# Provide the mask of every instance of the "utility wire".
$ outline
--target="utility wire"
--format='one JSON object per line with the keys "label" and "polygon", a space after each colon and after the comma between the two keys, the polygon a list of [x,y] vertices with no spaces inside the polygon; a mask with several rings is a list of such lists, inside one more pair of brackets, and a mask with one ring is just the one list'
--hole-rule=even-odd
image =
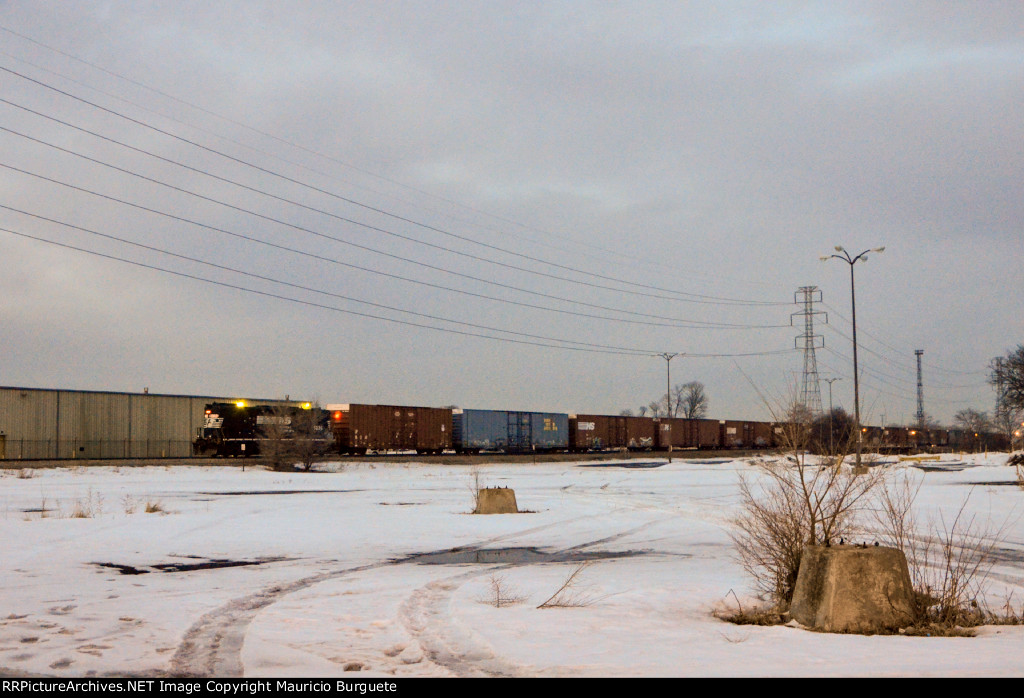
{"label": "utility wire", "polygon": [[[159,266],[55,241],[0,227],[1,231],[21,237],[160,272],[264,296],[367,318],[462,335],[515,343],[569,350],[613,354],[651,357],[661,355],[650,350],[594,344],[489,327],[406,310],[360,300],[283,281],[149,246],[102,234],[99,235],[142,248],[250,277],[364,304],[444,322],[528,338],[522,340],[451,329],[360,312],[250,288],[174,270]],[[729,354],[709,353],[686,353],[691,357],[719,358],[724,357],[758,356],[791,353],[792,349],[772,351]],[[551,344],[546,342],[559,342],[563,344]]]}
{"label": "utility wire", "polygon": [[[213,174],[205,170],[190,166],[73,125],[20,106],[0,97],[0,103],[7,103],[22,109],[125,148],[196,173],[201,174],[255,193],[348,223],[353,223],[377,230],[381,229],[362,224],[324,210],[309,206],[233,180]],[[0,130],[53,149],[146,181],[183,193],[256,216],[265,217],[251,210],[233,206],[227,203],[141,174],[28,135],[0,125]],[[734,323],[723,323],[695,320],[685,320],[684,322],[707,327],[738,329],[762,329],[788,327],[781,325],[757,325]],[[285,225],[291,225],[273,218],[267,219]],[[559,299],[571,303],[577,302],[567,299]],[[629,313],[633,311],[618,311]]]}
{"label": "utility wire", "polygon": [[[987,374],[987,371],[963,371],[946,368],[924,360],[922,364],[934,370],[946,373],[964,375],[972,375]],[[894,352],[895,354],[903,356],[904,352],[876,336],[869,331],[858,327],[859,331],[878,343]],[[848,324],[852,324],[850,319],[846,317],[840,312],[826,302],[822,304],[842,320]],[[916,370],[916,363],[910,362],[908,358],[905,365],[912,370]]]}
{"label": "utility wire", "polygon": [[[653,356],[655,352],[619,347],[608,347],[552,338],[536,336],[538,340],[572,343],[584,346],[566,346],[537,341],[508,338],[458,330],[361,312],[255,289],[162,267],[43,238],[0,227],[3,232],[91,255],[193,280],[317,308],[334,311],[366,318],[461,335],[535,346],[620,355]],[[225,267],[211,263],[210,266],[216,266],[222,269],[300,288],[295,285]],[[483,327],[438,317],[426,316],[436,320],[475,327]],[[192,261],[204,262],[154,248],[149,249]],[[507,330],[494,331],[531,338],[535,336]]]}
{"label": "utility wire", "polygon": [[[766,326],[727,325],[696,320],[683,320],[681,325],[678,319],[636,311],[631,311],[593,303],[568,299],[458,272],[355,243],[223,202],[139,175],[135,175],[171,189],[319,237],[389,258],[470,280],[532,295],[613,312],[618,312],[640,317],[672,321],[671,326],[716,329],[758,329]],[[100,198],[226,235],[367,272],[427,285],[457,293],[471,294],[470,292],[434,284],[430,284],[317,255],[231,231],[81,187],[0,162],[1,167]],[[521,305],[529,304],[477,294],[472,294],[490,299]],[[544,306],[534,306],[540,309]]]}
{"label": "utility wire", "polygon": [[[660,323],[627,319],[568,310],[527,303],[445,286],[415,279],[388,272],[367,268],[347,262],[252,237],[215,228],[211,229],[248,241],[313,259],[410,283],[477,298],[550,312],[593,319],[649,326],[678,328],[683,329],[731,329],[672,323]],[[0,208],[45,221],[130,244],[138,244],[66,222],[0,203]],[[184,220],[168,214],[160,213],[179,220]],[[201,224],[184,221],[197,225]]]}
{"label": "utility wire", "polygon": [[[384,176],[280,137],[187,101],[180,98],[51,46],[1,25],[0,31],[4,31],[36,45],[170,100],[282,144],[373,178],[474,213],[549,237],[557,234],[485,211]],[[13,59],[108,97],[208,134],[247,149],[337,181],[336,177],[266,152],[166,115],[118,96],[103,91],[75,79],[4,52],[0,53]],[[646,265],[651,265],[650,260],[628,255],[619,250],[610,250],[588,242],[586,246]],[[581,244],[570,236],[560,236],[575,244]],[[505,232],[488,226],[480,226],[492,232]],[[383,193],[355,184],[348,184],[377,193]],[[561,250],[541,239],[540,244]],[[657,264],[653,266],[669,269],[665,265]]]}
{"label": "utility wire", "polygon": [[[888,363],[900,368],[911,370],[910,364],[901,364],[860,344],[858,348],[877,357]],[[930,383],[928,385],[932,388],[957,389],[976,389],[986,385],[988,383],[963,385],[958,386],[940,383]],[[852,338],[836,328],[834,325],[826,325],[831,331],[844,338],[852,343]],[[916,386],[916,381],[912,381],[908,379],[894,376],[878,371],[881,375],[886,375],[894,380],[908,383]]]}
{"label": "utility wire", "polygon": [[[723,305],[765,306],[789,305],[788,302],[752,301],[724,298],[690,293],[643,284],[583,270],[534,257],[488,244],[354,200],[249,162],[154,126],[80,97],[1,65],[0,70],[107,113],[241,165],[353,205],[444,235],[538,263],[584,275],[633,287],[674,294],[686,298],[671,298],[678,301]],[[406,236],[402,236],[387,230],[355,221],[348,221],[388,235],[394,235],[410,241],[458,255],[520,271],[554,279],[622,292],[659,298],[665,297],[643,292],[629,291],[573,279],[532,269],[499,262]]]}

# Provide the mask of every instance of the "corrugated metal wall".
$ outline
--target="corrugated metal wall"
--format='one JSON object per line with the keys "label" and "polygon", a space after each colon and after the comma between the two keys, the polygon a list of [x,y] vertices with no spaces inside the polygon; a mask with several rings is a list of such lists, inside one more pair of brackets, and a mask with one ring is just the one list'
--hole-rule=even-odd
{"label": "corrugated metal wall", "polygon": [[205,405],[217,401],[231,401],[235,398],[80,391],[0,387],[0,460],[35,459],[74,459],[190,457],[192,452],[191,443],[203,422]]}

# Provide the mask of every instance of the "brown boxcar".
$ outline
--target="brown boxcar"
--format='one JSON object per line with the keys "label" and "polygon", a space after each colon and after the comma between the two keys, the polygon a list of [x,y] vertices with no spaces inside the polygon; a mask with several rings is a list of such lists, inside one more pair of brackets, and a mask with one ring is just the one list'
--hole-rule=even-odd
{"label": "brown boxcar", "polygon": [[570,450],[577,451],[616,449],[645,450],[653,449],[656,444],[656,426],[654,418],[581,414],[569,416],[569,442]]}
{"label": "brown boxcar", "polygon": [[658,447],[664,449],[671,445],[673,449],[700,449],[719,448],[721,443],[720,424],[718,420],[706,419],[660,418],[658,426],[658,434],[659,438]]}
{"label": "brown boxcar", "polygon": [[725,420],[721,422],[722,439],[722,448],[740,448],[749,447],[752,442],[752,438],[751,429],[748,422],[729,420]]}
{"label": "brown boxcar", "polygon": [[327,405],[337,448],[341,453],[364,454],[369,450],[377,451],[396,450],[415,450],[419,453],[438,453],[452,447],[452,409],[404,406],[349,404]]}
{"label": "brown boxcar", "polygon": [[770,448],[775,446],[775,439],[774,424],[765,422],[752,422],[752,438],[753,436],[752,446],[756,448]]}

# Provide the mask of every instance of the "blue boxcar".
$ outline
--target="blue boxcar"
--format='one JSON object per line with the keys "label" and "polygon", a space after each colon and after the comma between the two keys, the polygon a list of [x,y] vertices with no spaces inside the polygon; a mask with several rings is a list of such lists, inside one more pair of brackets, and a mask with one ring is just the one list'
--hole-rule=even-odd
{"label": "blue boxcar", "polygon": [[453,409],[452,427],[453,445],[458,452],[498,451],[513,452],[564,450],[568,448],[568,414],[493,410]]}

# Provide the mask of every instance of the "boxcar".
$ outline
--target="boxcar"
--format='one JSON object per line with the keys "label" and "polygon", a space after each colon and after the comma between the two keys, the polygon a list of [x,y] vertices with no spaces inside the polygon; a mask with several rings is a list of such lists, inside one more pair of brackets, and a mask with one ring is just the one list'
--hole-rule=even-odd
{"label": "boxcar", "polygon": [[747,422],[732,420],[724,420],[721,422],[722,442],[722,448],[742,448],[749,447],[753,444],[752,424]]}
{"label": "boxcar", "polygon": [[483,451],[523,452],[564,450],[569,448],[569,415],[562,413],[530,412],[494,410],[454,409],[452,413],[452,435],[454,448],[461,453],[477,453]]}
{"label": "boxcar", "polygon": [[569,416],[569,450],[578,451],[627,449],[632,450],[650,450],[655,448],[657,435],[655,418],[581,414]]}
{"label": "boxcar", "polygon": [[673,449],[716,449],[721,447],[721,425],[718,420],[706,419],[666,418],[659,418],[658,447],[665,450],[670,444]]}
{"label": "boxcar", "polygon": [[414,450],[418,453],[439,453],[452,447],[452,409],[405,406],[351,404],[327,405],[335,440],[339,453],[363,455],[368,451]]}
{"label": "boxcar", "polygon": [[756,448],[771,448],[776,446],[774,426],[772,423],[764,422],[751,422],[752,428],[752,445]]}

